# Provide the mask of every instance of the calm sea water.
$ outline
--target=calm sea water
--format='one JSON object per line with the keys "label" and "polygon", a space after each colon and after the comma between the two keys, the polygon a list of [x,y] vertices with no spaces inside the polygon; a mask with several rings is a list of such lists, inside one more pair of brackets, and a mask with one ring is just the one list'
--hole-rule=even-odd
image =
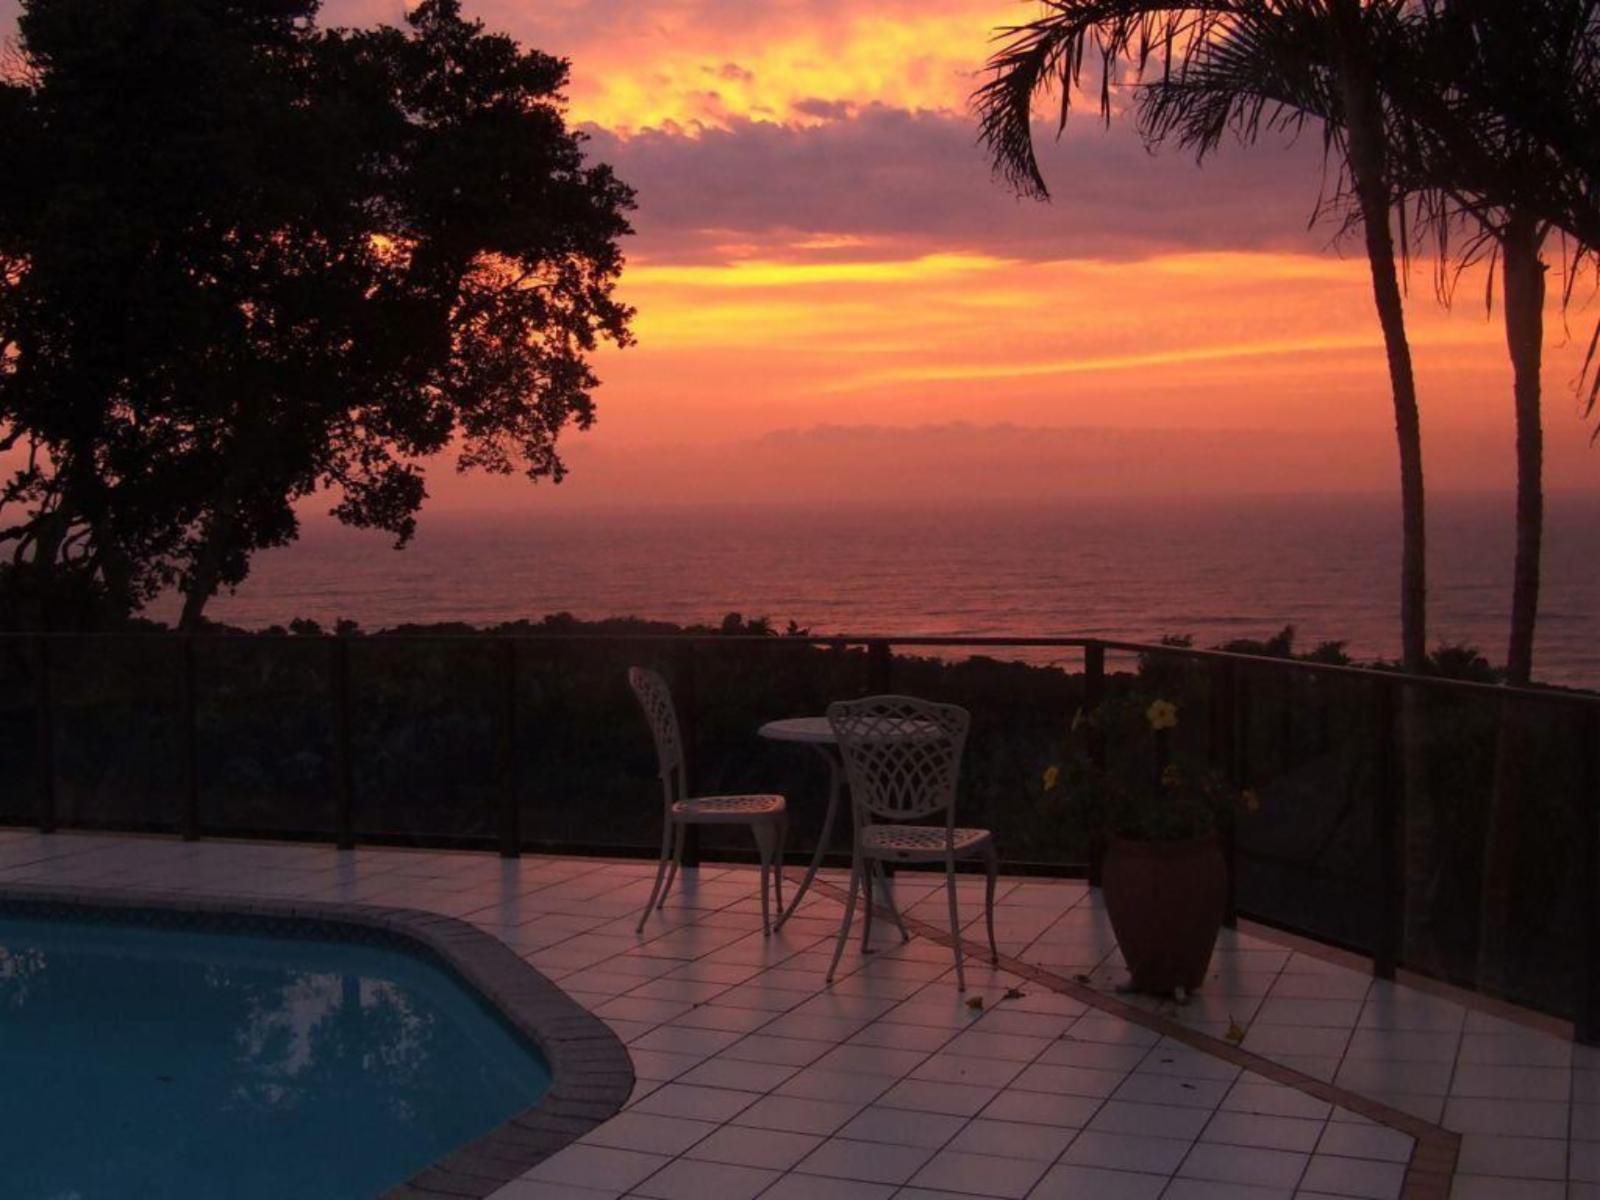
{"label": "calm sea water", "polygon": [[[315,524],[295,547],[262,555],[245,587],[214,602],[210,615],[248,628],[304,616],[324,621],[351,616],[369,630],[401,623],[455,620],[482,624],[565,611],[587,618],[630,615],[680,622],[716,622],[732,611],[827,632],[999,635],[1095,635],[1140,640],[1190,633],[1201,646],[1296,625],[1301,646],[1343,639],[1358,658],[1398,653],[1398,507],[1392,498],[1340,496],[1117,501],[1012,508],[764,508],[499,515],[425,514],[417,542],[398,553],[381,537]],[[1430,643],[1468,641],[1503,662],[1514,532],[1510,497],[1447,495],[1430,500]],[[1551,496],[1536,674],[1549,682],[1600,686],[1600,492]]]}

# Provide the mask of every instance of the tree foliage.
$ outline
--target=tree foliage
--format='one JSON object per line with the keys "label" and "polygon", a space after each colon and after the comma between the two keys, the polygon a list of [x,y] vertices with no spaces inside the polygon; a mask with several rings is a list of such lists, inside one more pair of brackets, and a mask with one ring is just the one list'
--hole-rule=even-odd
{"label": "tree foliage", "polygon": [[191,627],[215,591],[244,579],[252,552],[294,540],[297,502],[326,489],[339,520],[409,539],[427,493],[420,459],[456,447],[459,467],[561,480],[560,431],[594,420],[592,352],[602,340],[628,345],[631,311],[613,297],[633,193],[603,164],[589,164],[562,111],[568,64],[461,19],[458,0],[425,0],[399,29],[322,30],[315,0],[27,0],[20,21],[22,70],[0,88],[11,183],[0,195],[0,430],[18,463],[0,496],[6,619],[59,622],[135,610],[168,585],[182,590]]}

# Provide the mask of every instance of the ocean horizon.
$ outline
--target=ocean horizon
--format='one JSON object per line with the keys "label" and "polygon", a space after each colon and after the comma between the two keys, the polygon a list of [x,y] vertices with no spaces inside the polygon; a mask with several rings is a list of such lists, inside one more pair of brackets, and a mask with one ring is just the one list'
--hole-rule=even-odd
{"label": "ocean horizon", "polygon": [[[216,621],[256,630],[306,617],[328,625],[344,617],[369,630],[442,621],[487,625],[566,612],[587,620],[623,616],[713,626],[731,611],[825,633],[1004,637],[1085,635],[1139,641],[1189,635],[1202,647],[1295,626],[1297,649],[1340,640],[1358,661],[1398,655],[1399,511],[1394,497],[1368,495],[1090,499],[1022,505],[789,505],[509,512],[423,512],[415,543],[397,552],[388,538],[313,519],[295,545],[259,554],[239,591],[217,597],[206,611]],[[1455,493],[1429,501],[1429,646],[1469,643],[1498,665],[1504,658],[1514,535],[1512,499],[1507,495]],[[1569,686],[1600,686],[1600,648],[1593,635],[1600,608],[1600,492],[1566,492],[1549,496],[1535,678]],[[165,596],[149,615],[171,621],[177,604]]]}

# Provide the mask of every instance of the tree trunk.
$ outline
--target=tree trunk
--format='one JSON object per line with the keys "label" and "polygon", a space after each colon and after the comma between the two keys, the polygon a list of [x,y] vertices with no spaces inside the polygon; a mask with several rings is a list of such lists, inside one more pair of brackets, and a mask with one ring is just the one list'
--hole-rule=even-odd
{"label": "tree trunk", "polygon": [[270,435],[269,427],[249,410],[236,410],[233,422],[237,430],[229,458],[230,466],[209,506],[201,542],[182,588],[185,598],[179,622],[180,632],[193,633],[199,629],[205,607],[218,589],[224,563],[238,527],[239,508],[255,478],[252,455],[260,455],[270,460],[271,454],[266,442]]}
{"label": "tree trunk", "polygon": [[[1530,683],[1540,577],[1543,505],[1542,481],[1541,372],[1545,267],[1539,256],[1542,238],[1538,222],[1513,212],[1501,240],[1506,336],[1514,373],[1517,463],[1516,547],[1506,681],[1517,686]],[[1476,981],[1483,990],[1504,995],[1510,974],[1509,950],[1517,841],[1517,815],[1524,745],[1513,704],[1503,702],[1497,733],[1495,762],[1483,843]]]}
{"label": "tree trunk", "polygon": [[37,518],[32,557],[28,573],[30,590],[24,600],[24,627],[35,630],[55,628],[59,621],[58,598],[54,595],[60,571],[59,555],[71,524],[66,502],[62,501],[55,510],[42,514]]}
{"label": "tree trunk", "polygon": [[1385,185],[1381,180],[1374,186],[1357,185],[1358,191],[1377,193],[1374,197],[1363,195],[1360,200],[1376,306],[1384,336],[1394,407],[1400,467],[1402,518],[1401,591],[1401,636],[1402,664],[1408,673],[1422,673],[1426,668],[1426,557],[1425,502],[1419,409],[1389,219]]}
{"label": "tree trunk", "polygon": [[[200,626],[206,604],[217,590],[226,549],[231,540],[235,519],[231,508],[223,508],[213,514],[207,523],[203,542],[195,559],[195,564],[183,588],[185,597],[179,624],[180,631],[188,633],[196,632]],[[231,502],[232,496],[225,496],[223,500]]]}
{"label": "tree trunk", "polygon": [[[1401,630],[1402,664],[1408,674],[1420,674],[1426,667],[1426,552],[1423,472],[1419,409],[1390,219],[1387,149],[1379,92],[1362,40],[1360,3],[1348,0],[1337,8],[1333,23],[1334,55],[1342,92],[1347,164],[1361,213],[1376,308],[1384,337],[1398,440],[1402,503]],[[1412,686],[1401,690],[1399,739],[1404,811],[1405,959],[1424,968],[1436,960],[1432,923],[1436,830],[1426,786],[1425,719],[1422,695]]]}
{"label": "tree trunk", "polygon": [[1507,682],[1524,686],[1531,681],[1534,639],[1540,585],[1543,517],[1542,464],[1541,383],[1545,266],[1539,257],[1542,237],[1538,222],[1514,213],[1503,238],[1504,308],[1507,341],[1514,372],[1517,471],[1516,492],[1516,542],[1510,634],[1507,658]]}

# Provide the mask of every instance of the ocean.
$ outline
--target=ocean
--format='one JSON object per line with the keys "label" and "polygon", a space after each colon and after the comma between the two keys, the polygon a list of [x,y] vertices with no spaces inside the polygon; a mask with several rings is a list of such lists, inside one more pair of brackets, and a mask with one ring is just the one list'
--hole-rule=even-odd
{"label": "ocean", "polygon": [[[401,552],[384,537],[313,520],[295,546],[259,555],[243,587],[212,602],[211,618],[255,629],[305,616],[327,624],[345,616],[370,631],[401,624],[458,621],[481,625],[566,611],[582,618],[633,616],[683,623],[717,623],[730,611],[827,633],[1028,636],[1087,635],[1139,641],[1186,634],[1205,647],[1238,637],[1265,637],[1293,623],[1299,648],[1340,639],[1357,659],[1398,654],[1398,504],[1378,495],[1222,498],[1088,500],[1032,506],[784,507],[499,513],[423,513],[418,538]],[[1511,497],[1457,494],[1429,499],[1430,644],[1467,642],[1503,662],[1514,535]],[[1600,687],[1600,492],[1550,496],[1535,673],[1544,682]],[[171,618],[176,606],[167,602],[152,615]]]}

